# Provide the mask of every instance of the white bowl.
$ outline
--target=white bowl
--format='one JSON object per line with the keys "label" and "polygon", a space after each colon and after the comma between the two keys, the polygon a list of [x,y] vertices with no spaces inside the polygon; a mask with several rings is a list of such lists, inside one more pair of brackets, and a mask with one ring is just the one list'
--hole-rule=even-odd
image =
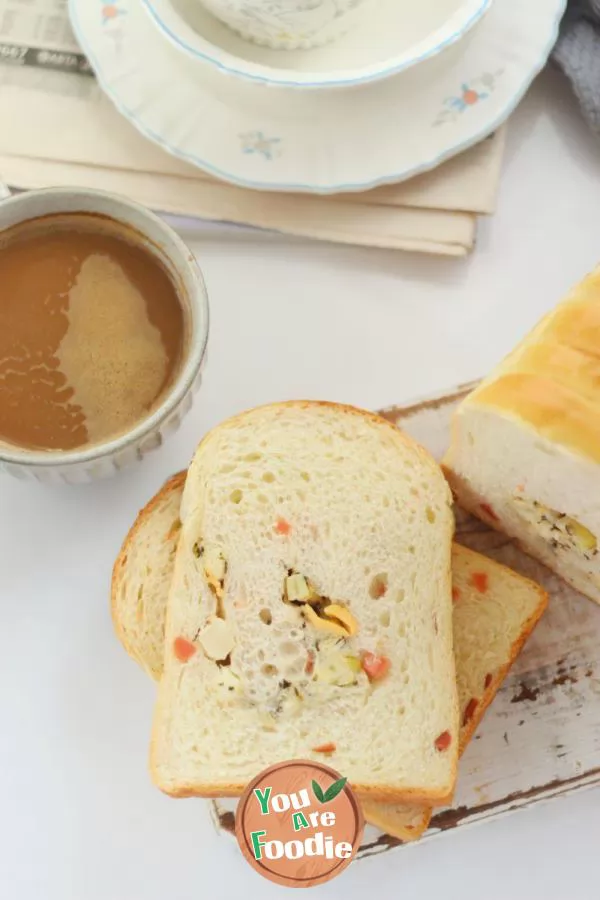
{"label": "white bowl", "polygon": [[359,26],[331,44],[315,48],[283,51],[260,46],[245,40],[210,14],[198,0],[141,0],[159,31],[178,49],[192,57],[214,65],[219,71],[258,83],[298,88],[321,88],[348,87],[384,79],[433,57],[462,39],[483,16],[493,0],[380,0],[373,9],[377,12],[363,18]]}
{"label": "white bowl", "polygon": [[2,201],[0,205],[0,232],[20,223],[43,216],[60,213],[86,212],[111,218],[130,227],[145,239],[149,251],[158,256],[173,277],[183,307],[187,346],[181,369],[171,388],[158,406],[143,419],[137,422],[125,433],[104,442],[74,450],[56,451],[31,450],[0,442],[0,469],[20,478],[48,483],[74,483],[87,482],[111,475],[143,457],[162,444],[164,438],[177,429],[183,417],[191,407],[193,394],[199,386],[208,337],[208,299],[201,273],[192,253],[168,225],[143,207],[127,199],[100,191],[64,188],[52,188],[28,192]]}

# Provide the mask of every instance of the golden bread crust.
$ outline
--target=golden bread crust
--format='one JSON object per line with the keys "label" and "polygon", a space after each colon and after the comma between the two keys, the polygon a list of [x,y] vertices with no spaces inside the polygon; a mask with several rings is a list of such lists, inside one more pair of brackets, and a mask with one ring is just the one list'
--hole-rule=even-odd
{"label": "golden bread crust", "polygon": [[546,315],[485,380],[465,399],[464,404],[490,407],[517,418],[551,441],[596,462],[600,462],[600,266],[584,278],[553,311]]}
{"label": "golden bread crust", "polygon": [[122,610],[119,604],[120,588],[126,574],[129,551],[136,539],[140,530],[152,515],[155,509],[161,505],[169,494],[182,491],[187,473],[183,471],[170,477],[144,507],[140,510],[126,536],[113,567],[111,582],[110,602],[111,614],[114,629],[117,636],[127,653],[141,665],[153,678],[157,679],[160,673],[155,673],[148,665],[142,654],[132,645],[128,634],[123,625]]}

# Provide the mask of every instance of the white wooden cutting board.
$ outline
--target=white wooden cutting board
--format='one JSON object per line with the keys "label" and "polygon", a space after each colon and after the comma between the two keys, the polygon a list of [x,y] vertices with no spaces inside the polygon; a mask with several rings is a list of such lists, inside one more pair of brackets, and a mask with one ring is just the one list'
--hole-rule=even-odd
{"label": "white wooden cutting board", "polygon": [[[479,822],[562,795],[600,784],[600,607],[578,594],[545,568],[518,550],[509,540],[457,508],[457,541],[504,563],[544,585],[550,594],[549,607],[512,669],[460,761],[458,786],[452,807],[438,811],[422,841],[444,834],[448,830]],[[440,460],[448,444],[451,411],[472,386],[407,407],[385,409],[382,414],[418,440]],[[403,846],[397,840],[367,825],[358,859]],[[220,831],[233,832],[235,800],[213,801],[214,820]]]}

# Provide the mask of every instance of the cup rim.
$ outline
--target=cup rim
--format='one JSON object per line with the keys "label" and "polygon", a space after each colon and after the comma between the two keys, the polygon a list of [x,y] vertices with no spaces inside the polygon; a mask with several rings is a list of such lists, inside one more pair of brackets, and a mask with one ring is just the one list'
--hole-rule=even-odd
{"label": "cup rim", "polygon": [[[59,187],[32,190],[1,200],[0,211],[11,205],[18,205],[31,196],[64,196],[96,199],[101,198],[117,207],[129,209],[152,223],[176,249],[181,261],[191,269],[196,289],[189,298],[192,311],[190,344],[189,351],[182,367],[171,388],[163,400],[150,415],[138,422],[136,426],[110,440],[95,444],[88,448],[69,450],[32,450],[16,447],[14,451],[7,446],[0,445],[0,463],[16,464],[25,467],[45,467],[66,466],[91,462],[111,456],[155,431],[189,393],[205,357],[209,333],[209,309],[207,289],[202,272],[194,254],[174,229],[156,214],[144,206],[121,195],[97,189]],[[107,217],[119,221],[116,214],[108,213]],[[178,265],[175,260],[171,260],[177,270]]]}

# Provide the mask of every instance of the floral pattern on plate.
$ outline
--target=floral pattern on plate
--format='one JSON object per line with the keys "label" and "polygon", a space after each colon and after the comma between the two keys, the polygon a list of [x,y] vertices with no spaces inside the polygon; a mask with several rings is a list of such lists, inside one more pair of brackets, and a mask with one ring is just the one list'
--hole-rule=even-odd
{"label": "floral pattern on plate", "polygon": [[105,2],[102,0],[101,5],[101,15],[103,24],[107,24],[120,16],[125,14],[126,10],[122,8],[118,0],[113,0],[113,2]]}
{"label": "floral pattern on plate", "polygon": [[256,131],[246,132],[239,135],[241,142],[241,146],[243,154],[257,154],[262,155],[266,160],[271,160],[280,155],[281,151],[279,146],[282,141],[278,138],[270,138],[265,135],[263,131],[257,130]]}
{"label": "floral pattern on plate", "polygon": [[443,102],[443,108],[432,125],[437,126],[454,121],[469,108],[489,97],[496,88],[500,77],[504,74],[504,69],[499,69],[493,72],[486,72],[471,81],[463,83],[458,94],[446,98]]}

